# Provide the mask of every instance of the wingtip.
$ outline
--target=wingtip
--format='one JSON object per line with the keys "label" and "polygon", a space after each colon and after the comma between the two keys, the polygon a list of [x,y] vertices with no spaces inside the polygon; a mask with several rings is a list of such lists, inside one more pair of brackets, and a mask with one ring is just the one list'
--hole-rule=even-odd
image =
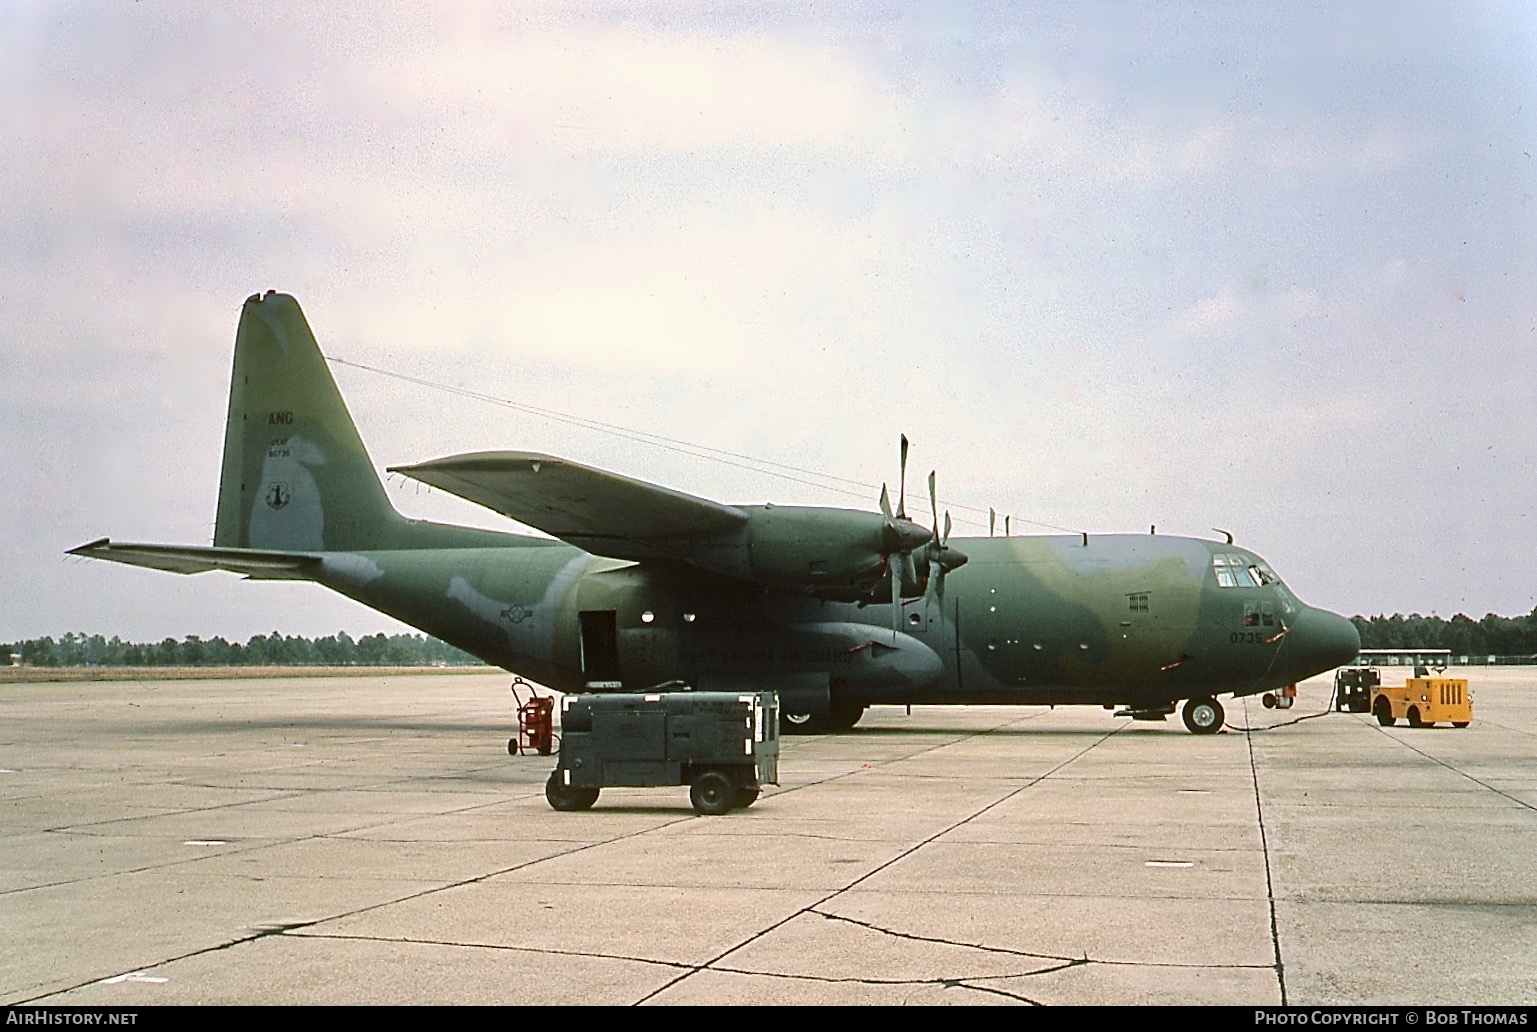
{"label": "wingtip", "polygon": [[103,537],[69,550],[65,554],[76,555],[83,555],[101,547],[110,545],[110,537]]}

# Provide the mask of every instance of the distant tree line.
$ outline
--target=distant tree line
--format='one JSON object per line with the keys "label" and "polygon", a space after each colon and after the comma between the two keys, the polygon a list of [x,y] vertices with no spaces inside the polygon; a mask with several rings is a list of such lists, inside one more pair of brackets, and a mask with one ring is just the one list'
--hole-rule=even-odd
{"label": "distant tree line", "polygon": [[56,641],[52,636],[0,645],[0,667],[10,662],[9,656],[19,653],[24,664],[51,667],[107,666],[146,667],[187,666],[397,666],[479,665],[482,661],[437,639],[417,634],[376,634],[354,639],[345,632],[313,640],[276,633],[254,636],[243,644],[217,636],[207,639],[189,635],[183,640],[168,637],[156,644],[126,642],[117,637],[68,633]]}
{"label": "distant tree line", "polygon": [[1529,615],[1505,618],[1491,613],[1476,621],[1462,614],[1447,618],[1416,614],[1351,618],[1360,633],[1362,648],[1404,649],[1423,648],[1449,649],[1453,655],[1486,656],[1526,656],[1537,654],[1537,607]]}
{"label": "distant tree line", "polygon": [[[419,634],[371,635],[355,639],[345,632],[313,640],[277,633],[253,636],[244,644],[217,636],[207,639],[189,635],[183,640],[168,637],[156,644],[125,642],[121,638],[69,633],[56,640],[51,636],[0,645],[0,667],[14,654],[20,655],[24,664],[51,667],[102,666],[156,667],[175,666],[385,666],[479,665],[481,660],[436,639]],[[1528,656],[1537,654],[1537,608],[1525,616],[1507,617],[1489,614],[1477,621],[1463,614],[1447,618],[1417,614],[1352,618],[1364,648],[1444,648],[1459,656]]]}

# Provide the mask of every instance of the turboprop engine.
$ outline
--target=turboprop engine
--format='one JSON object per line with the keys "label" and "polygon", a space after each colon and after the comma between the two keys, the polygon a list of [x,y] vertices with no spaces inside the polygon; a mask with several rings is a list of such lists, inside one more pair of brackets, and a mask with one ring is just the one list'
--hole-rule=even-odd
{"label": "turboprop engine", "polygon": [[[747,568],[741,574],[754,581],[806,588],[819,597],[852,602],[871,597],[895,565],[892,557],[903,557],[926,545],[932,539],[932,532],[907,520],[891,520],[879,514],[850,510],[766,505],[759,507],[741,507],[750,517],[745,531]],[[902,584],[903,595],[921,594],[921,585],[912,577]]]}

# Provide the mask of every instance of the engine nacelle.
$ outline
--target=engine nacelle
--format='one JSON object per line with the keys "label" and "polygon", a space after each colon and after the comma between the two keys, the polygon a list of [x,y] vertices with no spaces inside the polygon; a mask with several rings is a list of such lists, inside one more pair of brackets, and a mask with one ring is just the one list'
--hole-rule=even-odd
{"label": "engine nacelle", "polygon": [[[805,591],[823,599],[852,602],[889,599],[889,577],[892,567],[902,571],[902,597],[914,597],[922,593],[928,569],[928,551],[933,549],[933,532],[903,517],[889,520],[878,514],[856,510],[768,505],[734,507],[748,517],[745,525],[725,534],[695,537],[677,547],[697,567],[744,580]],[[955,549],[945,549],[946,556],[965,561]]]}
{"label": "engine nacelle", "polygon": [[757,507],[741,507],[750,516],[747,529],[748,577],[761,582],[827,591],[836,595],[851,592],[861,596],[869,593],[881,580],[886,564],[883,557],[891,534],[882,515],[852,510],[764,505]]}

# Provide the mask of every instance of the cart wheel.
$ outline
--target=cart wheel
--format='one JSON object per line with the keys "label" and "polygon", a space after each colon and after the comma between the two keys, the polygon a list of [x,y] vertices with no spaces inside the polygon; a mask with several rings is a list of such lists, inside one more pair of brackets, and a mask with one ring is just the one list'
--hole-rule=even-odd
{"label": "cart wheel", "polygon": [[1373,711],[1380,726],[1393,726],[1396,722],[1396,718],[1393,713],[1391,704],[1385,696],[1379,696]]}
{"label": "cart wheel", "polygon": [[1465,728],[1469,726],[1470,722],[1468,721],[1455,721],[1451,723],[1454,728]]}
{"label": "cart wheel", "polygon": [[759,797],[761,789],[758,787],[744,787],[738,789],[735,804],[737,808],[746,808],[751,806]]}
{"label": "cart wheel", "polygon": [[584,788],[568,786],[562,783],[559,777],[559,772],[553,772],[545,785],[545,793],[547,801],[552,808],[558,811],[568,812],[589,809],[598,799],[600,790],[595,788]]}
{"label": "cart wheel", "polygon": [[518,738],[512,738],[508,740],[507,749],[509,755],[515,756],[519,755]]}
{"label": "cart wheel", "polygon": [[724,815],[732,809],[737,797],[737,790],[731,779],[724,773],[712,770],[697,775],[691,785],[690,798],[695,810],[702,815]]}
{"label": "cart wheel", "polygon": [[1264,708],[1271,709],[1275,708],[1277,704],[1276,696],[1268,693],[1262,696],[1262,703]]}
{"label": "cart wheel", "polygon": [[1407,713],[1407,719],[1408,723],[1411,728],[1421,728],[1427,726],[1422,718],[1418,707],[1411,706]]}

